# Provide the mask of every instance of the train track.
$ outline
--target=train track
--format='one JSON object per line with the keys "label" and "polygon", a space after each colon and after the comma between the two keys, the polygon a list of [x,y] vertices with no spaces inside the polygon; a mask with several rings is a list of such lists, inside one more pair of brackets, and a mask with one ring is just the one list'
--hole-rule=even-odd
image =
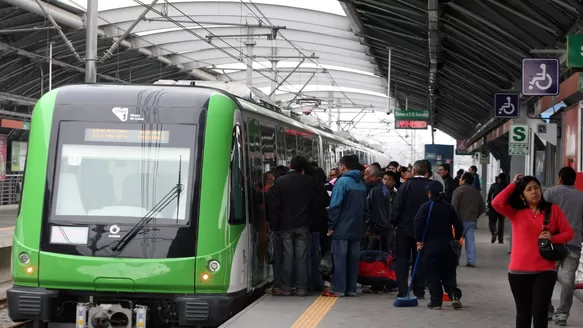
{"label": "train track", "polygon": [[[24,321],[26,322],[13,323],[12,325],[1,327],[4,328],[14,328],[18,327],[25,328],[30,326],[28,325],[32,322],[30,321]],[[7,299],[5,298],[1,299],[0,300],[0,310],[2,310],[6,308],[8,304],[7,303]]]}

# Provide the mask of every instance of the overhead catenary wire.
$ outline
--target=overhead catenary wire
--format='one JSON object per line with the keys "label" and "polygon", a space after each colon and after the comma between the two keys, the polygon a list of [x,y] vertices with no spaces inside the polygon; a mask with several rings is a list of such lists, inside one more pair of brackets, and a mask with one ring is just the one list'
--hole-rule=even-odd
{"label": "overhead catenary wire", "polygon": [[[303,56],[308,58],[312,63],[316,65],[320,68],[324,68],[322,64],[317,60],[315,60],[306,55],[300,48],[291,41],[285,37],[281,31],[277,31],[278,35],[287,42],[297,51]],[[327,70],[324,70],[325,73],[333,86],[339,88],[339,92],[350,102],[354,105],[355,108],[361,108],[346,94]],[[249,2],[265,20],[268,24],[273,25],[269,19],[253,1],[254,0],[249,0]],[[355,117],[350,121],[353,121],[357,117],[363,112],[364,112],[365,108],[362,108],[362,111],[355,115]],[[302,50],[307,51],[306,48]],[[240,1],[244,4],[243,0]],[[349,131],[355,126],[353,126]]]}
{"label": "overhead catenary wire", "polygon": [[[210,34],[214,36],[214,38],[218,39],[228,46],[229,48],[233,49],[239,53],[242,57],[249,58],[253,61],[265,68],[270,69],[270,67],[268,67],[251,57],[248,56],[243,52],[221,38],[214,35],[210,30],[199,23],[193,19],[169,1],[165,0],[165,3],[169,5],[174,9],[193,23],[197,25]],[[208,40],[202,36],[183,25],[179,22],[169,17],[163,13],[156,9],[152,7],[150,11],[154,12],[165,19],[179,27],[184,31],[194,36],[203,41],[208,42]],[[209,43],[212,47],[216,49],[237,61],[243,64],[247,67],[253,69],[252,65],[250,66],[241,59],[215,44],[209,41]],[[273,79],[269,76],[260,71],[255,71],[269,80],[273,81]],[[139,0],[132,0],[142,6],[148,6],[148,5]],[[276,75],[280,78],[282,77],[276,71]],[[287,82],[290,86],[295,87],[288,82]],[[291,92],[295,94],[300,94],[295,92]]]}

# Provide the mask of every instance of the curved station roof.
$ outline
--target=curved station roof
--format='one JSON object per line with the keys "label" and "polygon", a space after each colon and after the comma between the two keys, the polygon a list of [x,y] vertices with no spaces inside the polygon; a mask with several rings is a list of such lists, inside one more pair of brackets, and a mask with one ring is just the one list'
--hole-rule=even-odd
{"label": "curved station roof", "polygon": [[[490,118],[493,92],[515,89],[520,77],[521,59],[534,56],[529,51],[538,48],[563,48],[566,34],[577,32],[581,4],[576,0],[530,1],[344,0],[339,2],[311,1],[278,2],[266,0],[215,1],[123,0],[99,0],[98,80],[122,83],[151,83],[160,79],[236,81],[251,84],[290,108],[300,107],[304,112],[325,110],[329,115],[339,112],[356,114],[352,120],[338,122],[354,127],[360,114],[373,111],[387,112],[387,81],[389,48],[391,51],[391,95],[396,101],[391,102],[391,108],[429,110],[435,127],[458,139],[468,138]],[[0,105],[22,113],[29,112],[34,100],[50,88],[69,83],[79,83],[84,81],[85,11],[86,3],[76,0],[0,0]]]}
{"label": "curved station roof", "polygon": [[[369,110],[373,109],[387,111],[386,82],[374,73],[376,69],[360,40],[351,30],[350,22],[345,16],[318,10],[246,1],[155,1],[146,3],[139,0],[110,2],[102,0],[99,13],[98,81],[149,83],[159,79],[238,81],[245,83],[247,79],[247,67],[252,67],[252,85],[269,94],[276,88],[273,98],[291,107],[309,107],[321,109],[345,107]],[[53,68],[53,87],[63,84],[83,81],[83,67],[55,29],[40,29],[23,38],[15,31],[9,41],[0,42],[1,70],[21,76],[29,75],[31,79],[28,84],[18,83],[13,79],[8,84],[0,84],[0,90],[21,98],[4,99],[27,105],[48,88],[48,69],[43,69],[44,80],[38,63],[30,64],[35,58],[45,65],[52,41]],[[0,18],[0,29],[51,27],[44,13],[48,12],[64,32],[79,56],[83,58],[85,38],[83,4],[68,1],[45,3],[40,7],[36,0],[8,0],[0,3],[0,13],[9,14]],[[132,31],[111,55],[106,51],[128,30]]]}

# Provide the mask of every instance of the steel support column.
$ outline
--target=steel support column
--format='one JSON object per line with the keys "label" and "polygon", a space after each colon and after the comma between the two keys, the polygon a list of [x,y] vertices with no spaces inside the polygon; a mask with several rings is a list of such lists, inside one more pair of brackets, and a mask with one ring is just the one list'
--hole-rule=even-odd
{"label": "steel support column", "polygon": [[252,87],[253,65],[253,48],[256,44],[253,39],[252,35],[253,29],[251,28],[247,28],[248,32],[248,36],[246,41],[245,44],[247,53],[246,54],[247,58],[246,59],[247,63],[246,74],[246,83],[248,87]]}
{"label": "steel support column", "polygon": [[[392,48],[388,48],[388,59],[387,80],[387,113],[391,113],[391,94],[390,90],[391,86],[391,73],[392,53]],[[396,97],[396,92],[394,96]]]}
{"label": "steel support column", "polygon": [[85,69],[85,82],[90,83],[96,83],[97,81],[96,61],[97,53],[97,40],[98,36],[97,34],[98,12],[98,0],[88,0],[87,13],[86,42]]}

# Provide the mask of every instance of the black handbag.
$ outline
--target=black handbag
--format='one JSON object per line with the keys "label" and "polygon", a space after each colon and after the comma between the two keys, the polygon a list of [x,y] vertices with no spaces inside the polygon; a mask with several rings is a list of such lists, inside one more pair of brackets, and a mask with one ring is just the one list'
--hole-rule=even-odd
{"label": "black handbag", "polygon": [[[568,249],[566,244],[552,244],[551,240],[543,239],[539,239],[538,243],[540,255],[544,258],[551,261],[561,261],[567,257],[568,253]],[[551,213],[552,211],[550,206],[549,209],[546,211],[543,223],[543,231],[548,231],[550,222]]]}

